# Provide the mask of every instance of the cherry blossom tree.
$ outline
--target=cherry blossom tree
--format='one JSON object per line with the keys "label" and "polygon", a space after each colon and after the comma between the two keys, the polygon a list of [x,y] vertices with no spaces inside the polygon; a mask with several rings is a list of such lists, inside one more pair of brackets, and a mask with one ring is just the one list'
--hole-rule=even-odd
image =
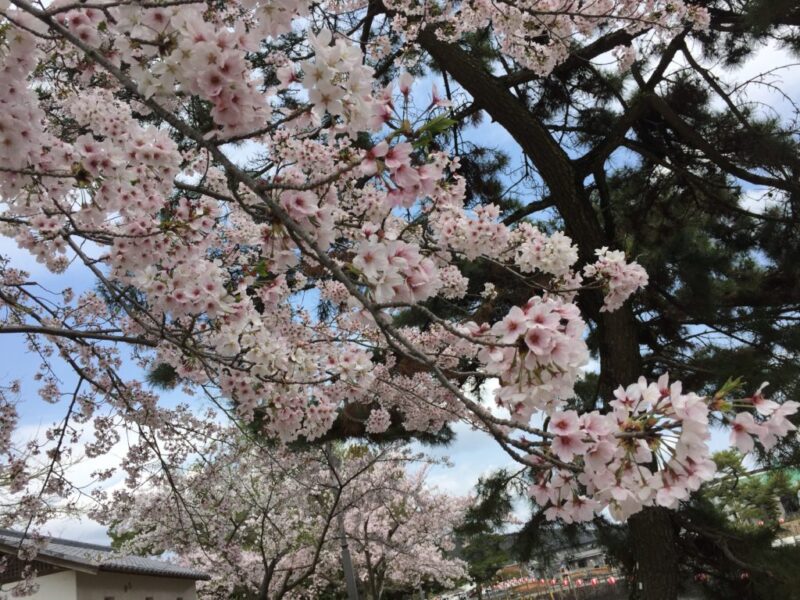
{"label": "cherry blossom tree", "polygon": [[[114,493],[94,516],[110,525],[121,549],[138,554],[172,552],[182,560],[213,575],[211,582],[200,584],[202,598],[260,598],[313,597],[325,589],[343,589],[340,554],[343,534],[353,554],[357,576],[369,597],[380,598],[384,587],[414,588],[422,579],[448,585],[465,575],[462,562],[444,554],[466,501],[431,491],[426,485],[426,468],[410,476],[406,469],[428,459],[393,445],[379,449],[354,444],[334,450],[330,445],[294,452],[282,448],[255,444],[238,431],[218,430],[210,441],[192,440],[194,455],[201,443],[203,460],[168,480],[157,464],[139,490]],[[337,529],[338,515],[343,515],[344,530]]]}
{"label": "cherry blossom tree", "polygon": [[[203,569],[212,575],[212,580],[201,584],[200,592],[205,598],[283,598],[313,587],[313,579],[320,564],[335,561],[338,554],[336,515],[347,507],[349,500],[343,497],[353,486],[350,474],[343,475],[340,485],[334,480],[325,453],[296,453],[257,445],[245,440],[240,432],[220,430],[212,443],[203,442],[202,460],[167,479],[159,468],[152,469],[139,488],[114,493],[94,511],[95,519],[108,524],[122,551],[140,554],[174,553],[183,561]],[[373,465],[365,460],[353,473]]]}
{"label": "cherry blossom tree", "polygon": [[345,526],[354,563],[368,598],[379,600],[387,590],[413,590],[422,585],[433,583],[450,587],[457,581],[466,578],[465,563],[452,557],[454,528],[460,523],[468,499],[448,496],[431,489],[427,481],[427,467],[411,475],[397,463],[383,463],[359,483],[370,491],[345,514]]}
{"label": "cherry blossom tree", "polygon": [[[494,205],[468,210],[458,157],[442,152],[436,141],[450,126],[448,101],[434,87],[420,106],[411,74],[415,49],[422,45],[438,60],[452,59],[460,38],[490,26],[505,55],[541,76],[568,60],[571,42],[609,28],[658,40],[670,32],[708,26],[707,11],[679,0],[578,2],[533,0],[505,2],[291,0],[34,2],[1,0],[0,46],[0,191],[2,232],[55,274],[85,268],[98,288],[51,290],[6,260],[0,266],[0,333],[23,335],[41,362],[39,394],[45,402],[66,403],[66,415],[41,446],[49,460],[42,476],[10,440],[16,409],[3,399],[0,448],[8,458],[14,508],[3,521],[40,524],[58,503],[80,494],[61,465],[90,426],[86,454],[106,454],[128,430],[136,439],[121,466],[134,487],[153,463],[173,482],[193,453],[167,448],[188,433],[212,436],[221,418],[283,443],[318,441],[359,406],[365,432],[378,435],[398,420],[407,431],[434,432],[460,419],[490,434],[510,456],[535,474],[530,493],[551,518],[582,522],[606,511],[622,520],[650,506],[672,508],[715,474],[708,447],[710,418],[731,424],[733,444],[747,452],[757,443],[768,449],[790,432],[797,402],[776,403],[732,380],[715,394],[700,396],[664,375],[651,382],[628,369],[616,369],[618,387],[605,409],[579,413],[566,406],[589,359],[581,297],[602,317],[604,329],[635,342],[625,301],[648,283],[644,268],[584,228],[569,226],[579,237],[546,232],[530,222],[507,225]],[[508,283],[530,292],[499,319],[483,319],[478,309],[496,290],[470,290],[470,268],[499,268]],[[131,361],[142,370],[161,370],[208,408],[171,406],[123,367]],[[509,416],[497,416],[469,392],[490,378],[500,380],[493,399]],[[384,34],[353,41],[345,22],[372,23],[380,12]],[[571,178],[556,166],[545,174],[554,196],[567,192],[557,182]],[[572,225],[590,219],[580,202],[565,205]],[[61,360],[77,377],[67,388],[52,365]],[[429,327],[402,324],[409,309],[425,315]],[[454,302],[473,307],[458,316],[436,308]],[[632,60],[629,50],[617,49],[622,68]],[[397,73],[390,85],[378,85],[378,75]]]}

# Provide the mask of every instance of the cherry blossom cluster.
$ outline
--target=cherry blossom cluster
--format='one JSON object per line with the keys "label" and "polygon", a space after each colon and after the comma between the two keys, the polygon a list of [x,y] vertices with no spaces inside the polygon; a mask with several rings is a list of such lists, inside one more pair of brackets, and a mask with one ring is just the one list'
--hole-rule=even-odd
{"label": "cherry blossom cluster", "polygon": [[[577,307],[556,297],[548,298],[535,296],[523,307],[513,307],[505,317],[493,325],[486,334],[492,337],[497,343],[481,349],[478,356],[486,365],[487,373],[499,377],[501,385],[495,394],[496,401],[507,408],[514,419],[522,423],[528,423],[535,412],[551,410],[573,395],[574,385],[589,357],[587,346],[584,340],[585,324]],[[481,335],[481,329],[476,328],[475,334]]]}
{"label": "cherry blossom cluster", "polygon": [[[258,90],[258,79],[254,76],[245,58],[246,52],[258,49],[259,31],[247,31],[242,20],[230,29],[204,19],[202,8],[191,4],[182,6],[169,6],[144,9],[134,5],[115,6],[106,13],[95,8],[75,8],[58,14],[57,19],[72,33],[88,46],[110,51],[117,66],[124,62],[130,65],[130,74],[145,99],[153,97],[173,98],[178,94],[195,94],[212,104],[211,116],[227,132],[233,133],[257,126],[268,118],[269,112],[265,97]],[[55,2],[54,8],[71,3]]]}
{"label": "cherry blossom cluster", "polygon": [[601,248],[596,251],[598,258],[596,262],[585,266],[582,273],[587,277],[595,278],[602,282],[607,289],[605,296],[604,305],[601,311],[614,311],[621,307],[631,294],[647,285],[648,281],[648,276],[645,270],[635,262],[627,263],[625,255],[622,251],[613,251],[606,248]]}
{"label": "cherry blossom cluster", "polygon": [[513,229],[505,225],[500,218],[499,206],[491,204],[481,206],[472,211],[466,211],[458,195],[459,182],[456,176],[456,182],[434,196],[437,201],[430,211],[433,225],[442,248],[471,260],[486,258],[514,267],[520,274],[543,274],[551,279],[551,291],[557,291],[565,300],[572,300],[576,292],[584,285],[602,286],[605,291],[604,311],[615,311],[633,294],[647,285],[647,274],[637,262],[627,262],[624,252],[602,248],[597,250],[598,260],[581,271],[574,270],[578,257],[578,250],[571,238],[558,231],[548,234],[532,224],[523,222]]}
{"label": "cherry blossom cluster", "polygon": [[[36,147],[42,133],[42,125],[44,115],[26,83],[26,78],[36,64],[38,53],[34,37],[23,30],[14,28],[7,33],[5,43],[0,55],[0,77],[4,83],[0,92],[0,159],[7,169],[22,169],[41,155],[41,149]],[[13,180],[4,182],[3,193],[10,195],[15,191]]]}
{"label": "cherry blossom cluster", "polygon": [[379,408],[371,411],[366,424],[366,431],[370,433],[383,433],[391,426],[391,415],[385,408]]}
{"label": "cherry blossom cluster", "polygon": [[[800,403],[793,401],[787,401],[781,404],[765,398],[762,391],[768,384],[764,383],[752,396],[738,403],[738,408],[744,409],[735,416],[730,423],[731,431],[731,444],[746,454],[753,451],[756,439],[765,449],[771,449],[780,440],[796,429],[795,425],[786,418],[796,413],[800,407]],[[745,410],[755,408],[755,412]]]}
{"label": "cherry blossom cluster", "polygon": [[[354,135],[359,131],[371,130],[375,128],[373,124],[372,69],[362,63],[362,54],[358,48],[342,39],[333,40],[330,30],[324,30],[317,35],[309,35],[309,43],[314,52],[314,60],[301,62],[299,66],[303,73],[301,81],[307,92],[315,114],[321,119],[326,115],[343,118],[341,129]],[[292,66],[283,68],[279,74],[285,86],[298,78]]]}
{"label": "cherry blossom cluster", "polygon": [[521,271],[525,273],[530,273],[537,270],[558,277],[568,274],[572,266],[577,262],[578,256],[577,248],[569,237],[560,232],[548,236],[531,224],[524,223],[513,233],[518,243],[515,260]]}
{"label": "cherry blossom cluster", "polygon": [[500,221],[500,210],[496,205],[491,204],[476,207],[473,216],[455,208],[441,211],[441,216],[437,224],[438,232],[442,243],[447,247],[462,254],[468,259],[473,260],[484,254],[491,254],[491,248],[502,249],[509,243],[510,232]]}
{"label": "cherry blossom cluster", "polygon": [[665,374],[656,382],[648,382],[643,378],[626,388],[620,386],[609,404],[612,409],[609,413],[590,412],[579,415],[575,410],[557,411],[548,418],[547,431],[552,437],[548,451],[558,462],[555,466],[540,454],[535,457],[541,468],[534,468],[534,482],[528,491],[550,519],[560,518],[568,522],[589,520],[607,508],[615,518],[624,519],[646,506],[673,508],[715,475],[716,468],[709,451],[709,415],[716,411],[721,418],[732,420],[732,442],[744,452],[752,451],[755,434],[767,450],[796,427],[786,418],[797,412],[800,404],[791,401],[780,405],[763,397],[760,389],[751,397],[737,403],[768,417],[763,423],[756,423],[751,412],[734,413],[731,403],[718,394],[710,398],[683,392],[680,382],[670,384]]}
{"label": "cherry blossom cluster", "polygon": [[359,270],[369,285],[375,301],[379,303],[402,302],[412,304],[426,300],[435,294],[440,286],[436,267],[431,260],[420,255],[418,247],[399,240],[385,241],[370,240],[359,243],[352,266]]}

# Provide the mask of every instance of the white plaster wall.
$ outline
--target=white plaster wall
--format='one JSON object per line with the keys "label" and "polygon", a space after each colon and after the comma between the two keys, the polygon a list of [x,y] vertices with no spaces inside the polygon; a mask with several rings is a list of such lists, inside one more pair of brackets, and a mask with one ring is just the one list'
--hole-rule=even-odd
{"label": "white plaster wall", "polygon": [[195,582],[190,580],[164,577],[156,577],[110,573],[100,573],[96,575],[77,573],[77,600],[105,600],[113,597],[114,600],[145,600],[149,598],[156,600],[196,600]]}
{"label": "white plaster wall", "polygon": [[[36,582],[39,586],[38,590],[35,594],[24,597],[28,599],[41,600],[77,600],[76,571],[63,571],[37,577]],[[10,584],[4,584],[0,587],[4,592],[14,588],[14,583]]]}

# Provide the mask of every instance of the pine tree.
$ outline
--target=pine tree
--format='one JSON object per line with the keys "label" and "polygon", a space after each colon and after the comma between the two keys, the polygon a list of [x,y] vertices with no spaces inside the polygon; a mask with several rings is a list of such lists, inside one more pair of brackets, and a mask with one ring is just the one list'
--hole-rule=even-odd
{"label": "pine tree", "polygon": [[[767,42],[797,52],[800,15],[794,2],[708,0],[695,3],[708,8],[712,20],[706,32],[678,32],[622,74],[598,68],[591,61],[614,48],[633,44],[640,33],[613,32],[574,48],[572,56],[546,78],[505,61],[484,35],[465,38],[460,45],[444,43],[432,30],[424,30],[418,39],[434,70],[469,94],[472,100],[453,109],[460,122],[447,143],[465,157],[463,169],[474,203],[495,202],[504,209],[506,224],[533,218],[540,227],[563,226],[581,246],[581,259],[588,260],[594,247],[605,245],[623,249],[647,267],[651,283],[630,308],[613,315],[599,312],[597,296],[586,292],[578,298],[591,320],[591,344],[601,365],[597,376],[588,376],[575,401],[585,407],[603,406],[614,387],[643,373],[654,376],[666,371],[692,388],[713,393],[732,376],[741,376],[752,386],[769,380],[772,396],[796,399],[800,390],[800,324],[797,317],[800,306],[800,234],[797,217],[800,200],[798,144],[793,115],[766,114],[747,100],[748,84],[733,90],[710,65],[740,66]],[[637,576],[649,586],[643,598],[675,598],[685,542],[681,519],[654,508],[634,517],[626,528],[607,528],[609,535],[636,552]],[[450,308],[481,318],[500,315],[523,300],[524,291],[484,264],[474,265],[472,301]],[[464,133],[485,115],[507,130],[525,155],[527,189],[514,186],[505,161],[491,150],[463,142]],[[499,295],[488,303],[474,300],[483,282],[494,283]],[[725,551],[714,544],[701,560],[719,560]],[[795,460],[797,450],[789,444],[779,458],[785,464]],[[409,322],[424,323],[424,314],[407,314]],[[667,67],[678,62],[686,67],[676,73]],[[539,516],[524,530],[535,531]]]}

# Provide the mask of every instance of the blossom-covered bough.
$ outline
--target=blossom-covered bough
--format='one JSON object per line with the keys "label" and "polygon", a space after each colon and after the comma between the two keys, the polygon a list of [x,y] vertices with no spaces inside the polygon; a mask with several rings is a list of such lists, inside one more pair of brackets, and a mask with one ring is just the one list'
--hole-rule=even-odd
{"label": "blossom-covered bough", "polygon": [[[408,431],[433,432],[460,419],[490,433],[512,458],[533,470],[535,483],[529,492],[551,517],[584,522],[605,510],[622,519],[648,506],[674,507],[714,473],[708,450],[710,416],[731,423],[733,443],[747,452],[756,440],[768,449],[795,427],[787,420],[798,404],[766,401],[760,389],[747,398],[734,381],[714,396],[699,396],[662,376],[658,381],[623,381],[606,409],[579,414],[566,406],[589,359],[586,325],[575,298],[588,290],[603,292],[602,312],[612,313],[647,282],[647,273],[620,251],[602,247],[591,257],[563,233],[548,234],[531,223],[507,226],[494,205],[468,210],[457,158],[440,151],[435,140],[450,127],[448,103],[434,88],[422,104],[401,64],[412,67],[414,45],[433,36],[448,42],[491,25],[504,53],[534,72],[545,75],[568,57],[570,39],[610,28],[652,34],[706,25],[706,12],[675,0],[579,2],[328,1],[314,4],[300,0],[29,2],[0,2],[0,190],[2,231],[54,273],[83,267],[99,287],[80,292],[47,290],[6,260],[0,268],[1,333],[23,334],[42,361],[40,395],[48,402],[69,398],[66,419],[50,432],[47,476],[37,478],[26,464],[32,452],[12,446],[13,402],[3,395],[0,443],[10,458],[0,474],[12,487],[7,521],[41,522],[53,505],[48,499],[84,493],[71,485],[61,463],[78,444],[81,423],[95,428],[87,454],[108,453],[124,428],[138,437],[123,466],[133,487],[153,460],[169,479],[189,458],[184,446],[164,443],[187,428],[198,432],[220,418],[285,443],[323,438],[339,419],[361,418],[366,433],[378,435],[399,421]],[[161,370],[215,408],[212,416],[163,405],[144,383],[122,375],[128,352],[142,369]],[[493,323],[475,317],[494,291],[471,289],[468,272],[477,265],[498,269],[530,298]],[[358,43],[344,23],[375,18],[378,11],[384,16],[386,34]],[[493,378],[500,382],[493,399],[509,416],[498,416],[465,389]],[[78,377],[75,389],[64,390],[51,365],[64,360]],[[398,70],[396,85],[378,86],[375,71]],[[409,309],[425,315],[428,327],[402,325]],[[457,319],[437,306],[473,306]]]}

